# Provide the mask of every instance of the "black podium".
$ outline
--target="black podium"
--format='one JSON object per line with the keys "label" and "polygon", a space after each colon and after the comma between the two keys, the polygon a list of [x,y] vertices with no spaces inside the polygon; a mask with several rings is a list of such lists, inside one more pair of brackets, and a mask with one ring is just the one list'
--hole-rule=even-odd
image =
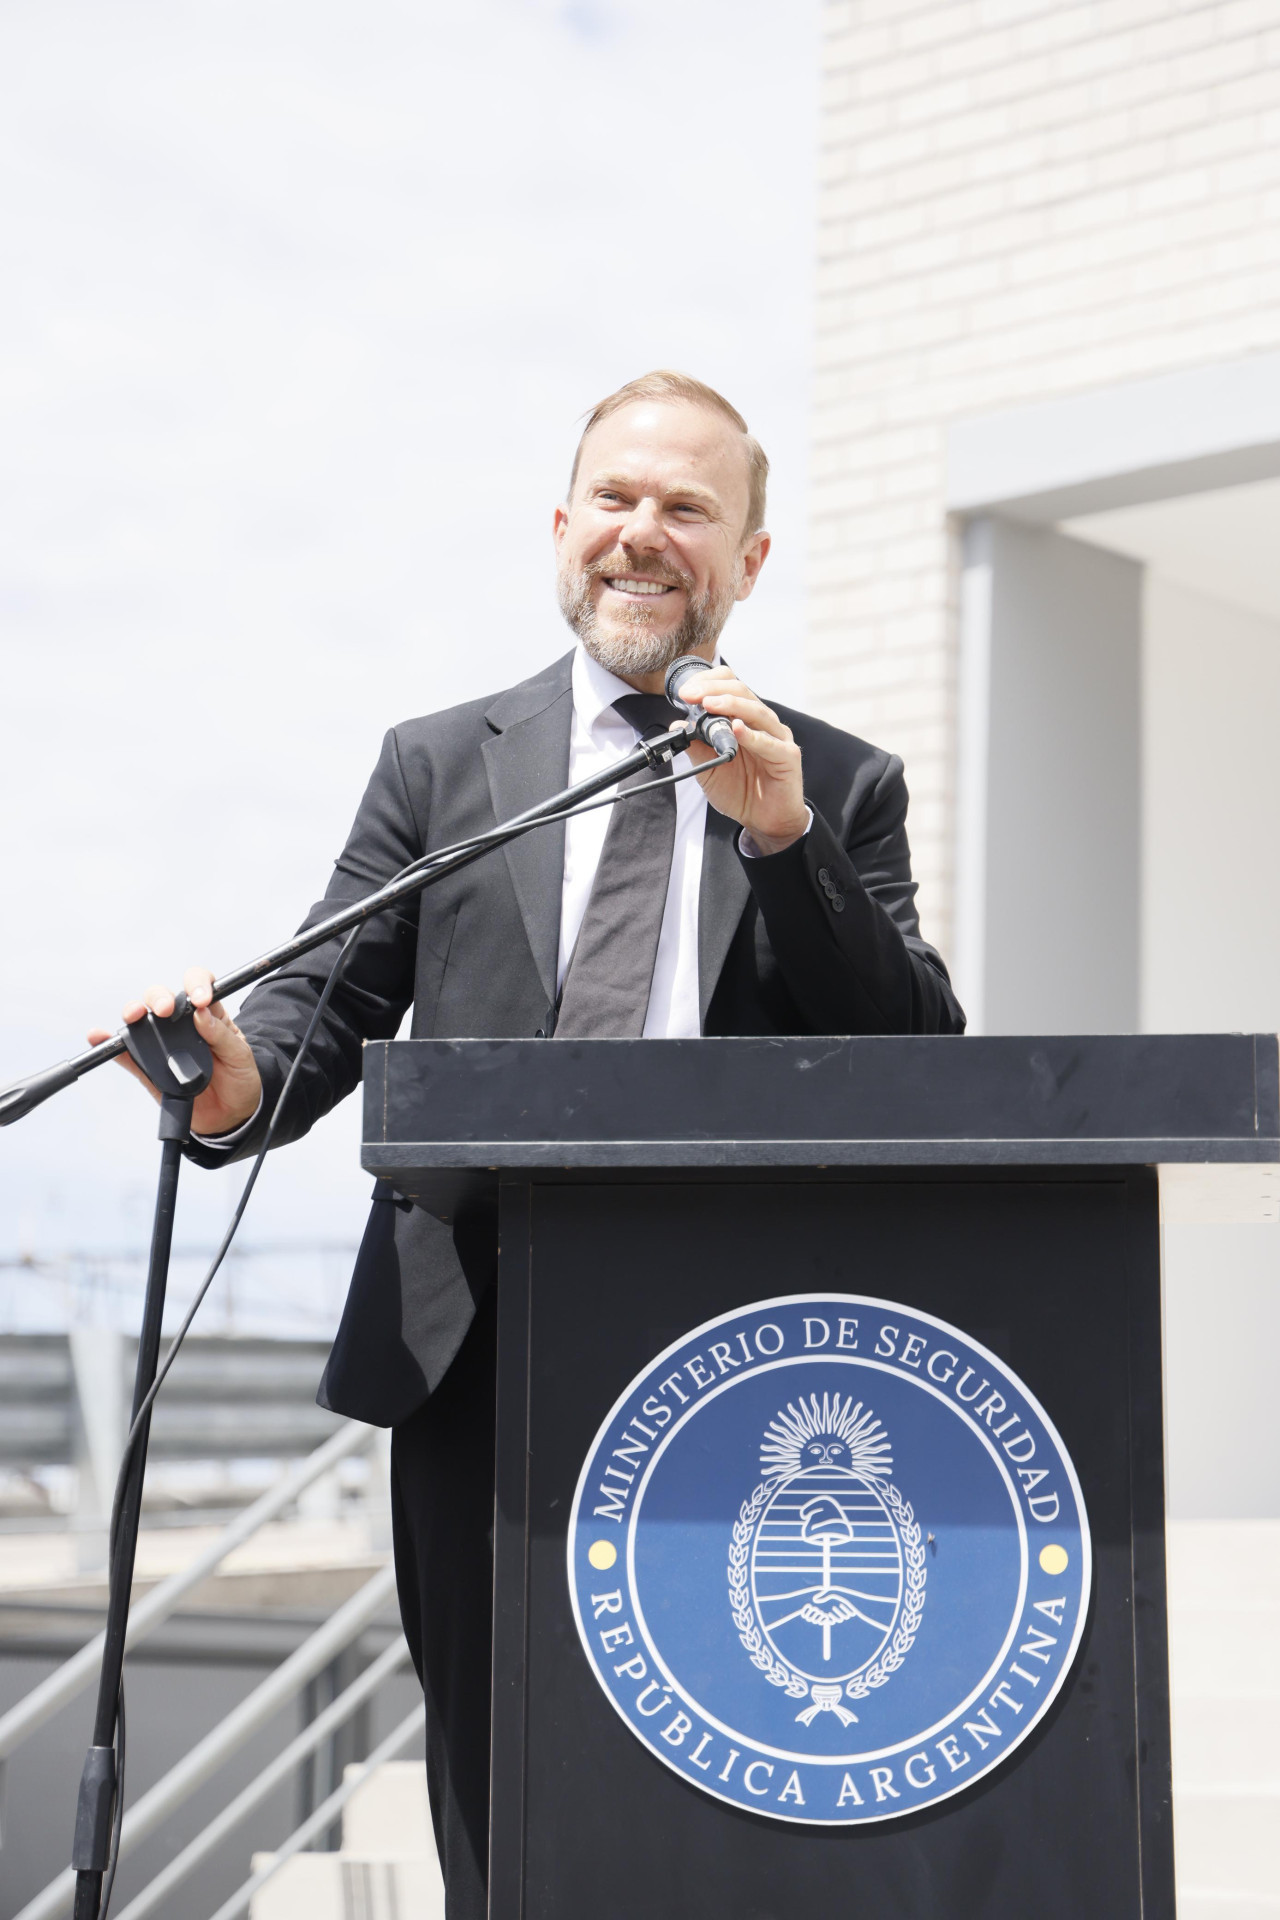
{"label": "black podium", "polygon": [[[812,1920],[825,1915],[874,1920],[1125,1920],[1174,1914],[1165,1586],[1158,1163],[1280,1158],[1280,1094],[1274,1036],[1170,1038],[712,1040],[691,1042],[400,1041],[366,1048],[364,1165],[443,1219],[492,1208],[499,1230],[499,1402],[491,1912],[494,1920]],[[729,1802],[744,1765],[719,1789],[699,1752],[722,1754],[732,1728],[695,1750],[675,1686],[636,1653],[635,1676],[656,1672],[671,1753],[624,1722],[596,1671],[619,1686],[575,1618],[567,1544],[583,1464],[628,1385],[693,1330],[762,1301],[782,1329],[789,1295],[886,1301],[964,1335],[1040,1404],[1075,1467],[1092,1537],[1092,1575],[1077,1648],[1032,1732],[1009,1684],[958,1745],[941,1735],[922,1757],[844,1775],[863,1824],[806,1822],[777,1792],[788,1762],[756,1762],[759,1811]],[[911,1685],[935,1656],[911,1650],[875,1696],[858,1686],[783,1690],[795,1632],[826,1648],[861,1601],[832,1600],[844,1513],[811,1469],[804,1553],[826,1553],[826,1586],[805,1601],[812,1627],[782,1626],[764,1651],[744,1611],[721,1627],[751,1700],[830,1752]],[[866,1474],[903,1593],[908,1561],[933,1583],[922,1614],[936,1633],[945,1623],[949,1538],[890,1492],[872,1463]],[[791,1318],[820,1358],[857,1339],[836,1305]],[[946,1779],[947,1768],[986,1755],[983,1729],[1020,1743],[981,1777]],[[691,1442],[669,1498],[694,1500],[708,1445]],[[1014,1688],[1033,1707],[1041,1673],[1014,1638]],[[602,1561],[624,1537],[592,1484]],[[698,1651],[698,1634],[677,1605],[658,1631]],[[728,1388],[742,1357],[763,1364],[746,1338],[719,1348]],[[657,1397],[638,1427],[637,1456],[658,1453]],[[914,1807],[908,1787],[941,1772],[949,1796]],[[695,1390],[683,1373],[668,1400],[679,1415]],[[862,1807],[877,1776],[897,1804]],[[614,1633],[618,1668],[640,1642]],[[952,1392],[944,1359],[930,1408]]]}

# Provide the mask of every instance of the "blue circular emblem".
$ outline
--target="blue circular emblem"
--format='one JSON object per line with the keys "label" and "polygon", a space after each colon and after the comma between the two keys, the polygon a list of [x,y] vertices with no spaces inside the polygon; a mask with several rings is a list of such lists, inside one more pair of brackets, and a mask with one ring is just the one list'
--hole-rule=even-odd
{"label": "blue circular emblem", "polygon": [[824,1824],[871,1822],[910,1813],[960,1792],[1005,1761],[1043,1716],[1062,1684],[1081,1639],[1090,1591],[1091,1543],[1078,1477],[1053,1425],[1021,1381],[988,1350],[939,1319],[881,1299],[823,1292],[762,1301],[702,1325],[665,1351],[631,1383],[600,1428],[579,1477],[569,1529],[569,1579],[578,1631],[595,1674],[619,1714],[658,1759],[708,1794],[771,1817]]}

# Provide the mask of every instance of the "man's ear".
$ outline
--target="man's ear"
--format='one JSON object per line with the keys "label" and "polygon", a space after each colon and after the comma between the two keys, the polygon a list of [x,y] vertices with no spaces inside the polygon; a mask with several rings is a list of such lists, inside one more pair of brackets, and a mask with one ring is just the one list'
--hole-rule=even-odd
{"label": "man's ear", "polygon": [[562,504],[555,509],[553,524],[553,539],[557,552],[560,550],[567,532],[569,517],[568,505]]}
{"label": "man's ear", "polygon": [[762,530],[751,536],[742,549],[741,560],[741,578],[736,598],[740,601],[746,599],[752,591],[761,568],[771,548],[771,536]]}

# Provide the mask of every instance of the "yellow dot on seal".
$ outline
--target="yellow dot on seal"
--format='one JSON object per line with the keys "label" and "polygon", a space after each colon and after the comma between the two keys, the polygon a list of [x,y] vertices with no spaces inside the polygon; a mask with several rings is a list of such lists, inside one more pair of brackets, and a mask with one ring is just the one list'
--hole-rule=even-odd
{"label": "yellow dot on seal", "polygon": [[1059,1575],[1066,1570],[1069,1560],[1069,1556],[1065,1548],[1057,1544],[1045,1545],[1039,1555],[1039,1564],[1048,1575]]}
{"label": "yellow dot on seal", "polygon": [[[590,1546],[587,1557],[592,1567],[600,1571],[605,1571],[613,1567],[617,1559],[617,1550],[614,1544],[605,1540],[598,1540]],[[1062,1562],[1065,1564],[1065,1554]]]}

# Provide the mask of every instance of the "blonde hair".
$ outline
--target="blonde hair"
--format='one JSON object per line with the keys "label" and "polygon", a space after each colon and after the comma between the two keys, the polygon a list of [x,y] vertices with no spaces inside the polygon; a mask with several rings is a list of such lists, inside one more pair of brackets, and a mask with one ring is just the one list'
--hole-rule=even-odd
{"label": "blonde hair", "polygon": [[576,482],[584,441],[595,426],[630,403],[643,400],[688,402],[716,412],[729,420],[744,436],[748,464],[749,498],[743,541],[764,526],[769,462],[762,448],[749,431],[745,418],[726,398],[705,383],[681,372],[659,369],[630,381],[595,405],[586,418],[574,458],[569,485],[570,498]]}

